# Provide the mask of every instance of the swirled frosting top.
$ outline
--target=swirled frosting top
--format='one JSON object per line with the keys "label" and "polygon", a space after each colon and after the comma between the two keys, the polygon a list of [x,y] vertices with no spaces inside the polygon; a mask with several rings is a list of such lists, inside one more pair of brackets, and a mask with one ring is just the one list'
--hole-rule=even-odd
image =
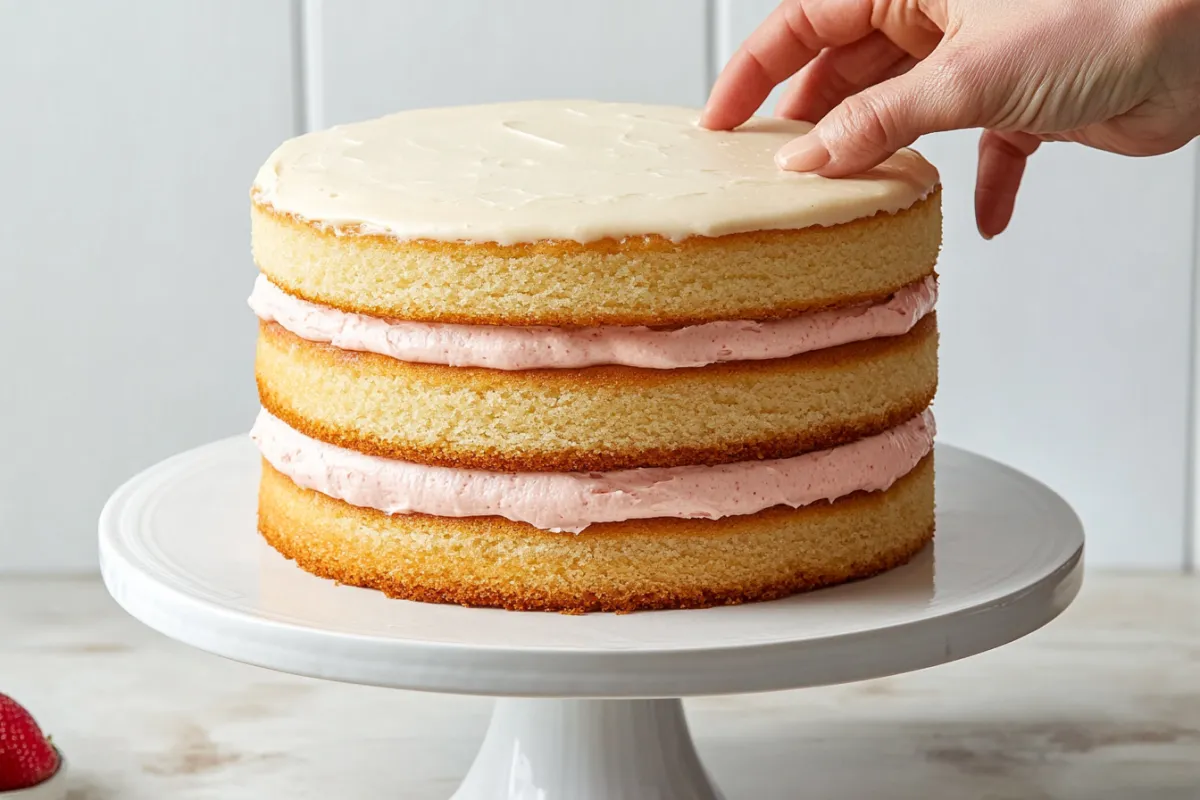
{"label": "swirled frosting top", "polygon": [[256,203],[341,232],[385,234],[399,238],[510,244],[548,240],[587,242],[603,239],[657,234],[670,239],[838,224],[882,212],[895,213],[922,199],[938,184],[937,170],[914,151],[903,150],[878,167],[857,177],[836,179],[778,170],[772,157],[782,144],[811,128],[807,123],[756,117],[732,133],[700,129],[697,109],[583,101],[537,101],[406,111],[370,121],[344,125],[294,138],[281,145],[260,169],[251,192]]}

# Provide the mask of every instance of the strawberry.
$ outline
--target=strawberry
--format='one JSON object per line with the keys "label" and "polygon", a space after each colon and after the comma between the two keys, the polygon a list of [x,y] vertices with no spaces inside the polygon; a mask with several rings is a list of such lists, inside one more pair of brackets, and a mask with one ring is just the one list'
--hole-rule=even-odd
{"label": "strawberry", "polygon": [[49,739],[45,737],[30,713],[10,697],[0,693],[0,792],[27,788],[43,782],[53,776],[59,768],[59,756]]}

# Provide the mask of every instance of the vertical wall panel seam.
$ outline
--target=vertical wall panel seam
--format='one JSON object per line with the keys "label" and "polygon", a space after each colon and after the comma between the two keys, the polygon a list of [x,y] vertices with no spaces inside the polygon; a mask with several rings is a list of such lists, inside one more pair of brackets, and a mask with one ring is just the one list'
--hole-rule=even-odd
{"label": "vertical wall panel seam", "polygon": [[706,10],[706,69],[704,93],[706,97],[714,83],[721,67],[720,52],[723,32],[722,15],[718,7],[725,0],[706,0],[705,6]]}
{"label": "vertical wall panel seam", "polygon": [[297,134],[325,128],[323,95],[324,71],[322,22],[323,18],[323,0],[293,0],[293,46],[296,87],[296,118]]}
{"label": "vertical wall panel seam", "polygon": [[305,31],[305,21],[304,0],[289,0],[290,50],[292,90],[292,135],[304,133],[308,115],[306,93],[307,89]]}
{"label": "vertical wall panel seam", "polygon": [[1200,455],[1200,407],[1200,366],[1196,363],[1200,355],[1200,264],[1200,144],[1192,143],[1193,167],[1192,233],[1191,252],[1191,284],[1189,316],[1191,337],[1188,350],[1187,419],[1185,494],[1186,499],[1182,559],[1183,572],[1190,574],[1200,569],[1200,530],[1197,526],[1200,521],[1200,493],[1197,486],[1200,470],[1197,460]]}

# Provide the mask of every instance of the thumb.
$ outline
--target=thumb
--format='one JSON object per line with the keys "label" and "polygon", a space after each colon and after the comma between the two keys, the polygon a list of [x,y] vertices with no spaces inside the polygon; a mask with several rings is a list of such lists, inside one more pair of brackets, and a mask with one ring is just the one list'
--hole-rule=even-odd
{"label": "thumb", "polygon": [[830,112],[808,133],[784,145],[776,155],[776,163],[784,170],[818,173],[827,177],[841,177],[867,171],[926,133],[976,126],[985,83],[972,78],[974,71],[963,65],[963,59],[936,52],[906,73],[879,83],[847,98]]}

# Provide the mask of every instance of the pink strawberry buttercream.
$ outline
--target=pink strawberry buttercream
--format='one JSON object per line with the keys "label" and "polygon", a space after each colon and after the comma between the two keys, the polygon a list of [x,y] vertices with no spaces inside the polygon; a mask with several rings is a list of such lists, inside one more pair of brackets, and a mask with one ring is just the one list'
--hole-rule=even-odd
{"label": "pink strawberry buttercream", "polygon": [[273,321],[303,339],[331,344],[341,349],[375,353],[410,362],[512,370],[547,368],[579,368],[606,364],[658,369],[697,367],[719,362],[781,358],[852,342],[905,334],[933,309],[938,287],[933,276],[902,288],[884,302],[812,313],[786,319],[767,321],[723,321],[666,330],[629,326],[612,326],[585,328],[521,327],[427,323],[389,320],[330,308],[289,295],[260,275],[248,303],[262,320]]}
{"label": "pink strawberry buttercream", "polygon": [[263,410],[251,433],[267,462],[298,485],[358,506],[376,509],[389,514],[418,513],[449,517],[498,516],[554,532],[579,532],[596,523],[665,517],[714,519],[753,513],[776,506],[799,507],[861,491],[883,491],[915,467],[932,449],[935,430],[932,414],[928,410],[893,429],[846,445],[789,458],[717,465],[635,469],[601,473],[501,473],[430,466],[367,455],[309,438]]}

